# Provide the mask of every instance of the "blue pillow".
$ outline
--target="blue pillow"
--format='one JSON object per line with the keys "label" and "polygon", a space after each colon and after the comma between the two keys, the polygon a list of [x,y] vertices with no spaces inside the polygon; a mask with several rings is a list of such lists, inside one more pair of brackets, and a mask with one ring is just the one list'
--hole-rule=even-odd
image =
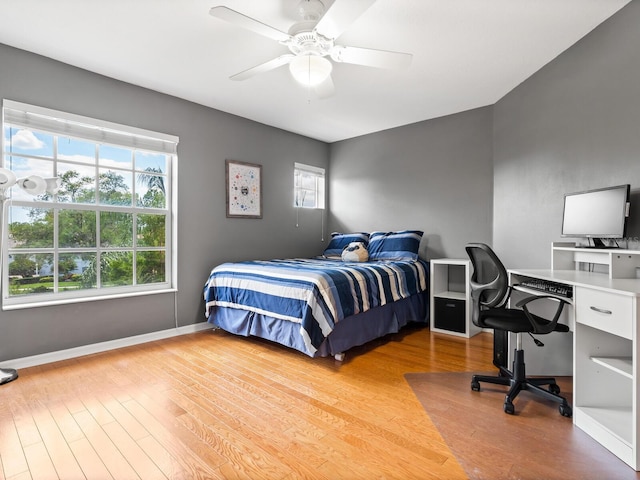
{"label": "blue pillow", "polygon": [[324,251],[323,256],[330,258],[336,258],[341,259],[343,249],[352,242],[363,242],[367,246],[369,239],[369,234],[364,232],[356,233],[341,233],[335,232],[331,234],[332,237],[327,247]]}
{"label": "blue pillow", "polygon": [[418,251],[423,232],[415,230],[406,230],[395,232],[371,232],[368,247],[370,261],[379,260],[403,260],[414,261],[418,259]]}

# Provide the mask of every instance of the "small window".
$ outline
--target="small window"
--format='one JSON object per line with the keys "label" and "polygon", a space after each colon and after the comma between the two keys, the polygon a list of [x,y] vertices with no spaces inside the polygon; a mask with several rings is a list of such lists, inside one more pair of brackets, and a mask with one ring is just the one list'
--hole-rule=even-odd
{"label": "small window", "polygon": [[311,166],[299,163],[295,163],[294,168],[294,206],[298,208],[306,208],[325,209],[325,170],[322,168]]}

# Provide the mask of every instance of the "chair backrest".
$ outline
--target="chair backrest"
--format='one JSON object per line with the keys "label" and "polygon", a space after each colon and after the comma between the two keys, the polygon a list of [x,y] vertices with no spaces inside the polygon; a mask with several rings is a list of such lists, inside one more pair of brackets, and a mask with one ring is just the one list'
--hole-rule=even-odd
{"label": "chair backrest", "polygon": [[481,243],[469,243],[465,248],[473,266],[473,272],[471,276],[470,287],[472,302],[472,320],[475,325],[482,326],[479,321],[480,310],[488,308],[500,308],[504,307],[508,299],[509,288],[508,285],[508,277],[506,269],[495,253],[488,245]]}

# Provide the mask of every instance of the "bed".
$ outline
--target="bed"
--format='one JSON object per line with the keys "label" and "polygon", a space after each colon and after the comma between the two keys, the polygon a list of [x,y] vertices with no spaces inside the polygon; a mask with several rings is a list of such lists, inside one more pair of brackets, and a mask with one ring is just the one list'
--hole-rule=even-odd
{"label": "bed", "polygon": [[[311,258],[299,258],[249,261],[223,264],[213,268],[204,286],[205,314],[210,324],[234,334],[260,337],[292,348],[312,357],[333,356],[340,361],[347,350],[388,334],[397,332],[410,322],[428,323],[428,290],[429,270],[428,263],[417,256],[422,231],[407,230],[399,232],[381,232],[348,234],[334,233],[322,256]],[[368,261],[343,261],[341,253],[356,240],[368,249]]]}

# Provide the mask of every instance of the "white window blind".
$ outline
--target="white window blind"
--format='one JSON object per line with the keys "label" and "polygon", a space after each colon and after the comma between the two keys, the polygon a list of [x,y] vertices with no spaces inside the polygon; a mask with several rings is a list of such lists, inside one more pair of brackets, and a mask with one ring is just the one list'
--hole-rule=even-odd
{"label": "white window blind", "polygon": [[64,112],[49,109],[8,100],[3,101],[4,123],[25,127],[29,129],[51,133],[65,135],[85,140],[168,154],[176,154],[179,137],[99,120]]}

